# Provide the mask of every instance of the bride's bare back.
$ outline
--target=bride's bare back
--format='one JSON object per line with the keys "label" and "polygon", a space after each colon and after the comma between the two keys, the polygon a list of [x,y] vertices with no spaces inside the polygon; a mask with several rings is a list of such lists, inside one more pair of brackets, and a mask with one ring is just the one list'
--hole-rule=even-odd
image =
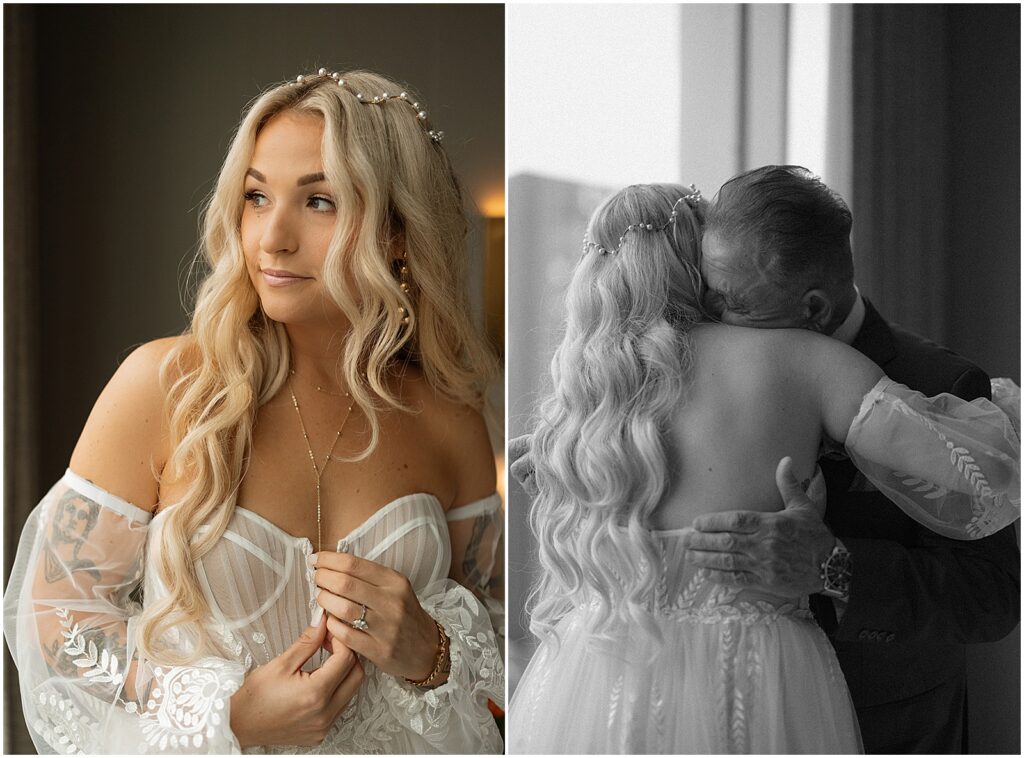
{"label": "bride's bare back", "polygon": [[692,331],[694,357],[686,392],[669,434],[669,487],[653,517],[653,528],[672,529],[688,526],[697,515],[736,509],[767,511],[779,510],[783,503],[774,483],[778,461],[786,455],[793,458],[795,475],[806,480],[814,474],[823,428],[844,429],[855,414],[860,397],[881,372],[855,350],[822,335],[797,329],[755,329],[718,324],[700,326]]}

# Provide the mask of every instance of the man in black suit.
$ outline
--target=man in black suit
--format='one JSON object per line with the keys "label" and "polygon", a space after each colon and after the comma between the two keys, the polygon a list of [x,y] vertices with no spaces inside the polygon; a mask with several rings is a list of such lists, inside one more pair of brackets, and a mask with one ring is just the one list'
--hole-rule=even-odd
{"label": "man in black suit", "polygon": [[[966,644],[998,640],[1014,630],[1020,618],[1019,550],[1013,526],[974,542],[941,537],[911,519],[867,482],[833,444],[819,461],[829,489],[825,518],[798,497],[777,513],[729,512],[699,517],[688,543],[694,562],[715,572],[719,582],[810,594],[816,618],[832,640],[853,697],[868,753],[966,753]],[[855,288],[849,236],[852,220],[845,202],[804,168],[790,166],[768,166],[739,175],[723,185],[706,221],[702,267],[709,289],[708,307],[727,323],[766,328],[805,327],[847,342],[878,364],[893,379],[929,396],[947,392],[968,399],[990,396],[989,379],[982,370],[947,349],[887,322]],[[736,571],[736,565],[757,566],[758,570]]]}

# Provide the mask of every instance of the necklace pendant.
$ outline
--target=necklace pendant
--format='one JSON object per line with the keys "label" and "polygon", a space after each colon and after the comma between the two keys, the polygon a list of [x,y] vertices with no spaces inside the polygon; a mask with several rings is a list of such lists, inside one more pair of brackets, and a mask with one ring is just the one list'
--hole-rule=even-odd
{"label": "necklace pendant", "polygon": [[[288,389],[295,408],[302,433],[315,475],[316,498],[317,538],[317,548],[318,552],[322,550],[322,527],[321,478],[330,460],[335,447],[342,434],[355,403],[350,403],[345,416],[333,442],[326,456],[322,467],[317,467],[315,457],[296,397],[289,381]],[[322,388],[317,385],[317,390],[323,392]],[[344,396],[350,397],[347,391]],[[290,374],[294,377],[294,369]]]}

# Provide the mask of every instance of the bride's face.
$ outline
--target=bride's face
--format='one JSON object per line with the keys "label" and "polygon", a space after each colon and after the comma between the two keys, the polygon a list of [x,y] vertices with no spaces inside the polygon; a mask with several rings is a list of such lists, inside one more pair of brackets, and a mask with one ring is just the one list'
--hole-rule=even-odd
{"label": "bride's face", "polygon": [[707,310],[726,324],[762,328],[802,328],[806,326],[801,302],[798,296],[781,287],[769,277],[767,272],[757,265],[756,257],[735,245],[731,245],[714,234],[708,234],[702,241],[701,271],[707,287],[704,303]]}
{"label": "bride's face", "polygon": [[249,276],[260,298],[264,310],[272,319],[288,324],[334,321],[341,313],[320,283],[322,271],[339,212],[335,198],[325,180],[321,152],[323,121],[317,115],[288,111],[273,117],[259,133],[245,181],[245,202],[240,229],[242,245]]}

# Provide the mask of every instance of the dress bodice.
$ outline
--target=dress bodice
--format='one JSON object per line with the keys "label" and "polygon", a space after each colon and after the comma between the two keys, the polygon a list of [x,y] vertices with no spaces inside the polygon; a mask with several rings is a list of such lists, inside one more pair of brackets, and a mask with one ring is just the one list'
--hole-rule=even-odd
{"label": "dress bodice", "polygon": [[[230,699],[249,671],[272,660],[291,646],[313,619],[317,589],[307,558],[313,553],[309,539],[293,536],[253,511],[234,506],[224,532],[193,565],[209,611],[195,624],[175,624],[162,631],[159,645],[197,654],[186,665],[166,665],[146,658],[136,647],[140,610],[134,590],[142,583],[144,607],[169,595],[157,568],[170,509],[154,516],[69,471],[35,509],[27,522],[5,601],[5,635],[17,651],[24,702],[31,704],[36,745],[64,752],[70,747],[87,753],[194,752],[236,752],[240,749],[229,726]],[[498,494],[445,512],[435,496],[416,492],[386,504],[337,544],[336,548],[384,565],[407,577],[423,609],[442,625],[449,640],[449,680],[435,689],[418,689],[362,660],[366,679],[320,745],[308,748],[291,745],[245,748],[246,753],[468,753],[500,751],[501,739],[485,703],[503,700],[503,666],[489,609],[470,591],[478,586],[451,579],[453,546],[475,550],[474,559],[486,583],[500,540],[501,508]],[[44,655],[58,655],[68,673],[57,677]],[[328,655],[323,649],[302,667],[315,670]],[[467,534],[487,533],[488,539],[471,539]],[[198,629],[207,632],[199,649]]]}
{"label": "dress bodice", "polygon": [[686,560],[686,549],[682,539],[685,529],[652,532],[661,562],[655,605],[656,616],[669,621],[690,621],[713,623],[734,619],[747,623],[770,621],[782,615],[811,618],[806,597],[785,597],[762,590],[726,586],[712,581],[708,571],[694,566]]}
{"label": "dress bodice", "polygon": [[[264,517],[239,505],[235,507],[226,531],[209,552],[196,562],[196,572],[212,615],[213,629],[229,650],[237,654],[242,647],[246,664],[261,665],[283,652],[313,620],[317,590],[313,570],[306,561],[313,551],[309,538],[293,536]],[[378,562],[406,576],[417,593],[422,593],[433,583],[443,579],[449,574],[451,550],[445,512],[435,496],[417,492],[389,502],[337,543],[336,550]],[[151,562],[157,548],[166,510],[152,520],[148,548]],[[167,594],[154,571],[147,571],[146,602]],[[316,659],[306,666],[314,668]]]}
{"label": "dress bodice", "polygon": [[[252,625],[271,612],[276,617],[304,624],[309,622],[315,593],[312,571],[306,563],[313,551],[311,542],[306,537],[295,537],[253,511],[237,505],[225,532],[211,550],[197,561],[197,573],[214,618],[233,630]],[[406,576],[417,593],[449,574],[451,551],[445,513],[437,499],[430,494],[416,493],[401,497],[385,505],[336,544],[335,548],[382,564]],[[153,519],[148,546],[151,556],[158,547],[160,529],[165,520],[162,512]],[[150,584],[146,592],[164,593],[163,587]]]}

